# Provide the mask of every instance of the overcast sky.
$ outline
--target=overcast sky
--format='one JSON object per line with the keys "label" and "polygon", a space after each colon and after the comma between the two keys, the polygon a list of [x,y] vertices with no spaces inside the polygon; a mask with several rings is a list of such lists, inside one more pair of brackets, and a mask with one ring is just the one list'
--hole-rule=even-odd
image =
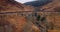
{"label": "overcast sky", "polygon": [[32,1],[36,1],[34,0],[15,0],[18,2],[23,3]]}

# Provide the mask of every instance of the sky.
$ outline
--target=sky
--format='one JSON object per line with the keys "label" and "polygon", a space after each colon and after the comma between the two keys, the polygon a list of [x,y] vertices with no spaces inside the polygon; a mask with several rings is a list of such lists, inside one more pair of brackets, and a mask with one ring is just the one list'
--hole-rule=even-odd
{"label": "sky", "polygon": [[14,0],[21,3],[24,3],[32,1],[37,1],[35,0]]}

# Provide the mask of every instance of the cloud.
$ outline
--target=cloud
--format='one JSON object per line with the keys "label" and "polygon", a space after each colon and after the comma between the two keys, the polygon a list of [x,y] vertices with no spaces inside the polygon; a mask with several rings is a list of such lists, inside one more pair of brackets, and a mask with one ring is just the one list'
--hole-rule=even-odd
{"label": "cloud", "polygon": [[23,3],[32,1],[36,1],[34,0],[14,0],[21,3]]}

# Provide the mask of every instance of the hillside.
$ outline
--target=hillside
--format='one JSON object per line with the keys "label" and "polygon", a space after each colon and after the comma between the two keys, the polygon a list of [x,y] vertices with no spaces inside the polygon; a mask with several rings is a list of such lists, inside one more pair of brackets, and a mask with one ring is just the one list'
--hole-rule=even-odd
{"label": "hillside", "polygon": [[58,11],[59,13],[60,9],[60,0],[54,0],[54,1],[46,5],[42,6],[41,10],[46,11]]}
{"label": "hillside", "polygon": [[[31,8],[29,7],[29,8],[27,8],[28,6],[26,6],[13,0],[0,0],[0,12],[2,12],[2,11],[5,12],[6,11],[6,12],[12,11],[13,13],[14,11],[29,11],[29,10],[27,10],[27,9],[32,9],[32,10],[35,9],[33,7]],[[26,8],[27,8],[27,9]]]}
{"label": "hillside", "polygon": [[[44,6],[40,7],[40,9],[41,11],[46,11],[46,15],[48,15],[48,16],[46,16],[47,17],[48,24],[50,22],[51,24],[49,24],[49,27],[50,27],[48,30],[48,32],[60,32],[60,25],[59,24],[60,24],[60,0],[53,0],[53,2],[49,3],[47,5],[44,5]],[[50,26],[50,25],[52,25],[52,26]],[[52,27],[52,28],[51,27]],[[50,29],[51,28],[51,29]]]}
{"label": "hillside", "polygon": [[[35,28],[35,25],[32,25],[32,23],[29,22],[29,21],[27,22],[26,16],[23,16],[24,13],[22,12],[21,13],[18,13],[19,11],[33,11],[34,9],[33,6],[26,6],[27,5],[22,4],[15,1],[14,0],[0,0],[0,32],[28,32],[28,31],[31,31],[31,29],[35,30],[35,31],[40,31],[37,28]],[[32,27],[32,28],[29,28],[29,27]],[[28,14],[27,12],[26,14]],[[31,25],[31,26],[29,26],[29,25]],[[26,27],[26,26],[28,26]],[[24,30],[26,30],[24,31]],[[29,23],[30,23],[30,24]],[[29,24],[29,25],[28,24]],[[34,27],[34,28],[33,27]],[[25,29],[26,28],[26,29]],[[29,28],[29,29],[28,28]],[[36,29],[36,30],[35,29]]]}
{"label": "hillside", "polygon": [[[34,3],[32,2],[29,4],[26,5],[25,4],[22,4],[13,0],[0,0],[0,32],[60,32],[60,12],[59,11],[60,11],[60,4],[59,3],[60,3],[60,0],[54,0],[52,2],[48,2],[46,1],[46,2],[35,2]],[[25,11],[34,11],[34,12],[25,12]],[[36,6],[40,6],[36,8]],[[42,5],[39,4],[43,3]],[[31,5],[30,4],[33,4],[33,6]],[[34,5],[36,5],[35,8]],[[20,11],[22,11],[21,13]],[[48,12],[49,10],[50,12]],[[51,12],[52,10],[53,12]],[[37,3],[35,4],[35,3]],[[49,3],[47,4],[47,3]],[[36,4],[37,4],[37,5]],[[39,11],[38,10],[39,10]],[[24,11],[24,12],[23,11]],[[38,12],[37,11],[38,11]],[[45,11],[45,12],[44,11]]]}

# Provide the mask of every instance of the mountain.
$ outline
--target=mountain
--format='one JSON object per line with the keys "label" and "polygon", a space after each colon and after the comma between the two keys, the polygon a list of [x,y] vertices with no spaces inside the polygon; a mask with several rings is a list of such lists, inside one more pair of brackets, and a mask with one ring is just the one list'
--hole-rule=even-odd
{"label": "mountain", "polygon": [[24,8],[21,3],[19,3],[13,0],[0,0],[0,12],[3,11],[17,11],[22,9],[23,8]]}
{"label": "mountain", "polygon": [[[22,4],[15,1],[14,0],[0,0],[0,32],[40,32],[40,31],[43,31],[46,32],[46,29],[48,32],[60,32],[60,12],[59,13],[54,11],[60,11],[60,8],[59,7],[60,7],[60,0],[54,0],[52,2],[49,2],[48,4],[45,4],[41,6],[40,5],[38,5],[34,7],[34,6],[31,6],[31,5],[25,5],[25,4]],[[34,12],[30,14],[30,12],[21,12],[21,13],[18,13],[19,11],[35,11],[36,10],[36,11],[40,9],[40,11],[43,11],[43,12],[34,13]],[[53,11],[53,12],[46,12],[45,14],[44,11]],[[9,12],[6,15],[5,12]],[[12,13],[12,12],[15,12],[15,13]],[[35,3],[34,5],[36,5]],[[39,6],[39,8],[37,6]],[[37,7],[36,9],[35,7]],[[56,9],[56,7],[58,8]],[[9,14],[10,12],[11,14]],[[16,12],[18,12],[16,13]],[[40,3],[41,4],[41,3]],[[56,9],[56,10],[55,9]],[[3,13],[4,13],[4,14]],[[41,28],[41,29],[40,29]]]}
{"label": "mountain", "polygon": [[[25,5],[17,2],[13,0],[0,0],[0,12],[2,12],[2,11],[5,12],[6,10],[8,13],[10,11],[14,12],[14,11],[29,11],[29,9],[32,11],[33,9],[32,5],[31,7]],[[26,9],[26,8],[28,8]],[[28,7],[29,7],[29,8]],[[32,7],[32,8],[31,7]],[[32,10],[31,9],[32,9]]]}
{"label": "mountain", "polygon": [[54,0],[54,1],[48,4],[41,7],[40,10],[47,11],[51,11],[60,12],[60,0]]}
{"label": "mountain", "polygon": [[[48,5],[41,6],[40,9],[42,11],[46,11],[46,13],[45,13],[47,17],[48,18],[46,18],[49,23],[50,21],[50,23],[49,27],[52,29],[48,29],[49,32],[59,32],[60,28],[59,29],[60,25],[59,26],[60,22],[60,0],[53,0],[52,2],[47,4]],[[51,25],[53,26],[50,26]],[[52,27],[53,28],[51,28],[51,27]]]}
{"label": "mountain", "polygon": [[34,1],[23,3],[26,5],[30,5],[36,7],[45,5],[53,1],[51,0],[39,0],[41,1],[36,0],[38,1]]}
{"label": "mountain", "polygon": [[[15,1],[14,0],[0,0],[0,32],[31,32],[31,29],[32,29],[32,31],[34,30],[36,32],[38,31],[39,32],[39,30],[38,27],[33,24],[32,24],[32,22],[30,23],[30,21],[29,20],[27,20],[27,16],[28,16],[28,14],[31,14],[26,12],[21,12],[21,13],[18,13],[18,12],[20,12],[20,11],[33,11],[34,10],[34,7],[33,6],[26,6],[27,5],[22,4]],[[30,18],[28,17],[28,18]],[[6,12],[7,12],[7,13]],[[16,12],[17,12],[17,13]],[[30,26],[31,25],[31,26]]]}
{"label": "mountain", "polygon": [[[30,32],[32,28],[34,31],[37,31],[38,30],[35,25],[31,25],[32,23],[30,23],[30,21],[27,20],[27,18],[26,18],[28,15],[25,14],[30,14],[25,12],[17,13],[21,11],[33,11],[34,9],[33,6],[26,6],[26,5],[17,2],[13,0],[0,0],[0,32],[28,32],[29,31]],[[30,25],[31,25],[31,26]],[[31,28],[30,28],[31,27]],[[26,30],[27,29],[27,30]]]}

